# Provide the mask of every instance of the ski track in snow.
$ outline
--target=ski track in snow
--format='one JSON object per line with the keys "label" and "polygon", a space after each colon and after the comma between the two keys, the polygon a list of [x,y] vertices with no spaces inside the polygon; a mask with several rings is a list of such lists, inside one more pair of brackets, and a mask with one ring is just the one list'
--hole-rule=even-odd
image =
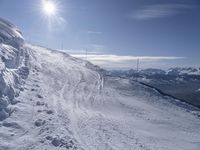
{"label": "ski track in snow", "polygon": [[16,99],[20,102],[15,105],[15,110],[10,117],[3,121],[0,125],[0,149],[6,149],[27,150],[31,149],[46,150],[62,149],[101,150],[175,150],[199,150],[200,144],[200,120],[193,112],[184,108],[172,104],[170,98],[161,96],[155,91],[136,82],[131,82],[128,80],[106,76],[97,71],[87,68],[84,61],[79,60],[60,52],[55,51],[36,46],[28,45],[25,46],[29,56],[28,65],[30,68],[30,73],[24,87],[24,89]]}

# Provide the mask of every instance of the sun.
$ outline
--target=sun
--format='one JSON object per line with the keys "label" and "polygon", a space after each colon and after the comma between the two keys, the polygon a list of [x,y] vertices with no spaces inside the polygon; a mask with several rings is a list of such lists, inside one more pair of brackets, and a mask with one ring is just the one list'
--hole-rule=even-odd
{"label": "sun", "polygon": [[42,16],[42,18],[47,24],[47,28],[48,26],[49,31],[54,31],[63,30],[66,26],[67,22],[65,18],[62,17],[60,13],[63,12],[63,8],[59,0],[40,0],[40,2],[37,7],[40,9],[40,12]]}
{"label": "sun", "polygon": [[44,0],[43,3],[43,9],[46,15],[47,13],[48,16],[55,15],[56,14],[56,10],[57,10],[55,2],[54,4],[53,1],[48,0]]}

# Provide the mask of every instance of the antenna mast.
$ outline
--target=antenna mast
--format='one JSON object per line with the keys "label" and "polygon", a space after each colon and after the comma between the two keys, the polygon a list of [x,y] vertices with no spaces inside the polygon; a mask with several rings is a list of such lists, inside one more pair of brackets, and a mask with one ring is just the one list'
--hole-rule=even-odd
{"label": "antenna mast", "polygon": [[137,62],[137,74],[139,71],[139,64],[140,62],[138,57]]}
{"label": "antenna mast", "polygon": [[136,81],[138,81],[139,73],[139,58],[137,58],[137,64],[136,77]]}

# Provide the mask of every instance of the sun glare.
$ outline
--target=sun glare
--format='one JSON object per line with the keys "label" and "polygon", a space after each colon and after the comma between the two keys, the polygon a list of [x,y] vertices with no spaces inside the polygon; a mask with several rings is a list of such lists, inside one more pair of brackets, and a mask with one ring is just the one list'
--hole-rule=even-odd
{"label": "sun glare", "polygon": [[52,2],[54,1],[47,0],[44,0],[43,3],[43,9],[45,13],[49,16],[54,15],[56,12],[56,4]]}
{"label": "sun glare", "polygon": [[60,13],[62,12],[62,8],[59,2],[61,1],[58,0],[40,0],[41,4],[40,2],[39,7],[41,11],[42,15],[42,20],[43,18],[46,23],[47,21],[47,26],[50,32],[51,31],[56,31],[60,30],[58,31],[64,30],[65,26],[66,26],[67,22],[62,16]]}

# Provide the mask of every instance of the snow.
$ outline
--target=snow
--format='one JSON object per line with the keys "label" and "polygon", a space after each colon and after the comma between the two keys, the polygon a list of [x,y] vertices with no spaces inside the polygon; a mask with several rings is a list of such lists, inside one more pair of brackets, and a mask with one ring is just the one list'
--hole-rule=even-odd
{"label": "snow", "polygon": [[10,105],[12,103],[14,103],[14,97],[19,94],[20,89],[23,82],[21,78],[26,77],[22,75],[25,74],[27,77],[28,68],[24,70],[25,67],[28,67],[26,62],[27,62],[26,50],[22,48],[23,46],[23,38],[21,34],[15,26],[8,22],[2,19],[0,19],[0,106],[1,104],[0,111],[0,120],[2,120],[6,118],[11,114]]}
{"label": "snow", "polygon": [[[38,46],[27,44],[22,44],[20,48],[9,45],[5,50],[5,55],[8,61],[2,61],[1,88],[5,89],[6,86],[10,85],[14,91],[20,88],[21,90],[18,95],[14,94],[13,104],[8,98],[10,91],[5,92],[1,97],[0,105],[0,109],[6,111],[8,106],[12,113],[4,118],[0,122],[0,149],[27,150],[27,149],[42,150],[46,149],[51,150],[64,150],[68,149],[91,150],[154,150],[199,150],[200,144],[200,130],[199,109],[194,108],[171,98],[162,96],[152,89],[133,81],[105,75],[105,71],[98,67],[86,61],[72,57],[62,52],[57,51]],[[9,60],[15,61],[20,62],[16,65]],[[15,52],[20,52],[20,58]],[[0,55],[5,56],[2,52]],[[4,48],[0,47],[1,51]]]}
{"label": "snow", "polygon": [[17,46],[18,47],[22,45],[24,41],[23,37],[21,33],[17,27],[11,23],[1,18],[0,19],[0,43],[5,43],[11,45],[15,47]]}
{"label": "snow", "polygon": [[174,68],[169,68],[171,69],[167,70],[167,74],[174,75],[200,75],[200,68],[184,67],[180,68],[182,67],[176,67]]}

